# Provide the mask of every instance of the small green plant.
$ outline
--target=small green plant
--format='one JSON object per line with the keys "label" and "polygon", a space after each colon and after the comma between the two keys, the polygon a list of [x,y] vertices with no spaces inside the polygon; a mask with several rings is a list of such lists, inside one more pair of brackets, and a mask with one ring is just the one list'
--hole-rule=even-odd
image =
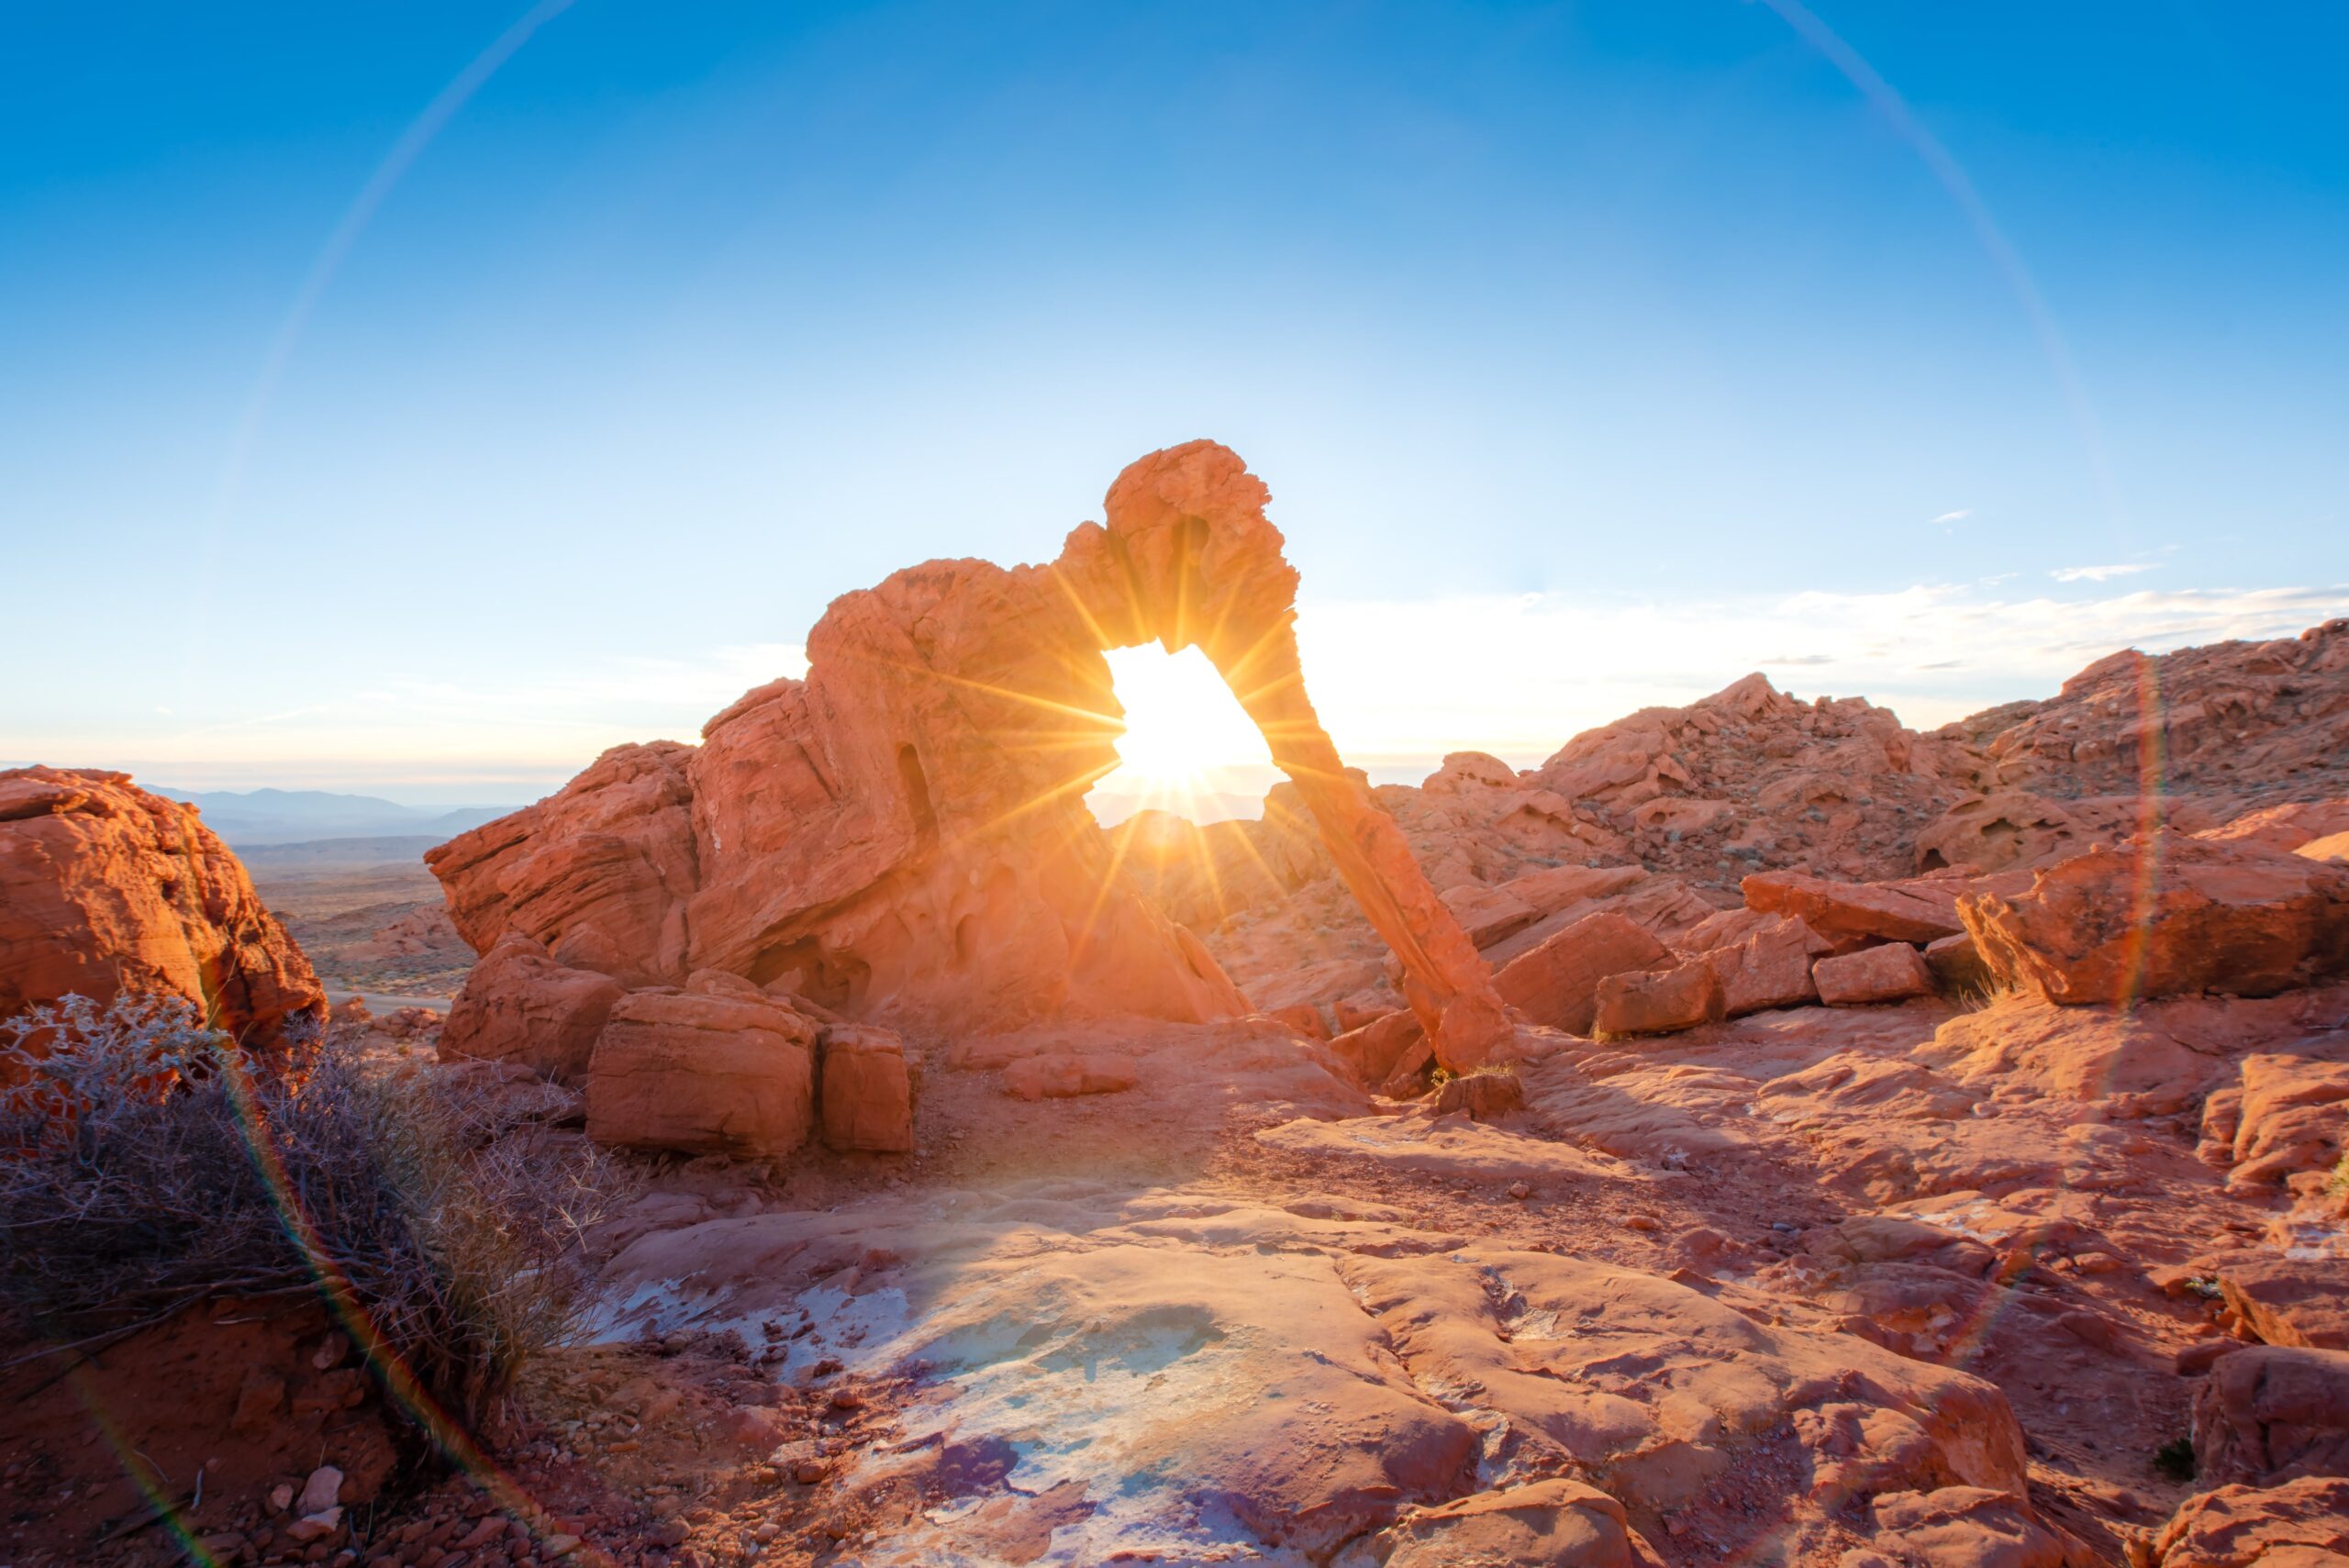
{"label": "small green plant", "polygon": [[1440,1090],[1456,1076],[1452,1071],[1440,1065],[1430,1068],[1428,1074],[1428,1083],[1431,1089]]}
{"label": "small green plant", "polygon": [[2152,1464],[2159,1473],[2173,1481],[2185,1482],[2192,1480],[2196,1468],[2196,1457],[2193,1444],[2189,1438],[2180,1437],[2167,1441],[2155,1451]]}
{"label": "small green plant", "polygon": [[2337,1198],[2349,1195],[2349,1150],[2345,1150],[2329,1178],[2326,1188],[2328,1195]]}

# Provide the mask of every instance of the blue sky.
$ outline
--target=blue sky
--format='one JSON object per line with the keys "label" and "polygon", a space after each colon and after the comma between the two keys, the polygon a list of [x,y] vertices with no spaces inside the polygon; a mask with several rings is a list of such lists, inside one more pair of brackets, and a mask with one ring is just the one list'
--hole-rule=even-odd
{"label": "blue sky", "polygon": [[1348,751],[1403,771],[1453,745],[1534,759],[1578,728],[1650,701],[1687,701],[1759,665],[1798,692],[1866,692],[1919,723],[2035,694],[2110,647],[2277,633],[2349,608],[2349,101],[2337,90],[2349,14],[2327,6],[1905,6],[1664,0],[1575,5],[640,5],[14,7],[0,31],[0,499],[19,651],[0,700],[0,761],[127,766],[161,783],[361,788],[414,801],[529,799],[618,739],[685,735],[741,687],[785,670],[829,599],[930,555],[1043,560],[1133,455],[1200,434],[1230,442],[1265,477],[1303,576],[1308,676]]}

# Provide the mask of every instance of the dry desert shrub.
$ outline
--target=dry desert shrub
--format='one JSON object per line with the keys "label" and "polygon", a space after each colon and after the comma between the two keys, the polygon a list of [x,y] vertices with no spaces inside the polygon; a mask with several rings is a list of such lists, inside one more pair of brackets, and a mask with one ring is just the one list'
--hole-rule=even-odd
{"label": "dry desert shrub", "polygon": [[23,1328],[56,1344],[103,1342],[209,1298],[323,1294],[399,1407],[429,1431],[445,1416],[468,1429],[478,1426],[531,1354],[573,1335],[585,1297],[579,1233],[607,1215],[626,1183],[588,1147],[529,1159],[518,1139],[501,1138],[493,1100],[370,1063],[336,1038],[304,1040],[284,1056],[256,1064],[177,996],[125,996],[102,1006],[76,996],[0,1021],[0,1302]]}

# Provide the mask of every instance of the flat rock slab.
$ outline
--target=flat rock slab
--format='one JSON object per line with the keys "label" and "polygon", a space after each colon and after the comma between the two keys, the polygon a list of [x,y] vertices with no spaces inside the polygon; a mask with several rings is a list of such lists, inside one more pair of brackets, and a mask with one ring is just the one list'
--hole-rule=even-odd
{"label": "flat rock slab", "polygon": [[[1133,1190],[1065,1179],[706,1221],[640,1236],[612,1262],[592,1327],[603,1340],[732,1329],[801,1385],[902,1376],[921,1385],[891,1443],[847,1459],[836,1483],[849,1497],[870,1486],[912,1483],[931,1503],[859,1556],[863,1564],[1177,1562],[1449,1562],[1452,1551],[1574,1549],[1575,1562],[1644,1564],[1667,1517],[1767,1442],[1808,1474],[1795,1532],[1808,1540],[1849,1529],[1870,1496],[1951,1483],[2021,1494],[2022,1438],[1998,1390],[1967,1374],[1903,1358],[1856,1338],[1774,1327],[1686,1284],[1582,1259],[1483,1246],[1408,1223],[1396,1209],[1341,1197],[1299,1197],[1279,1205],[1187,1188]],[[1489,1127],[1370,1119],[1297,1129],[1504,1150],[1520,1172],[1529,1148],[1575,1152]],[[985,1544],[1011,1513],[1025,1521],[1018,1552]]]}
{"label": "flat rock slab", "polygon": [[1463,1114],[1432,1119],[1414,1115],[1361,1118],[1334,1122],[1298,1120],[1257,1132],[1259,1142],[1297,1155],[1379,1162],[1396,1169],[1483,1181],[1651,1180],[1653,1174],[1613,1157],[1587,1152],[1573,1145],[1475,1121]]}

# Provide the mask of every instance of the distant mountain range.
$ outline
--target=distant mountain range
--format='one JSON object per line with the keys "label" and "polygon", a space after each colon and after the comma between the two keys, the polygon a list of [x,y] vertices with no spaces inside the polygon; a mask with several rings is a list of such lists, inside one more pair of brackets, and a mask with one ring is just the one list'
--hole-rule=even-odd
{"label": "distant mountain range", "polygon": [[155,785],[154,793],[197,806],[206,826],[231,845],[284,844],[332,839],[419,837],[437,843],[511,812],[514,806],[462,806],[440,811],[406,806],[376,797],[310,790],[192,791]]}

